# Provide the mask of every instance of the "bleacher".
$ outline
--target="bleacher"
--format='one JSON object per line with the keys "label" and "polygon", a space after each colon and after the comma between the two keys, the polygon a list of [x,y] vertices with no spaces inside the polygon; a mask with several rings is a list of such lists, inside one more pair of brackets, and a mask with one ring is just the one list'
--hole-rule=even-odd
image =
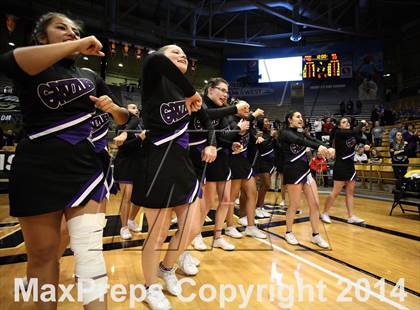
{"label": "bleacher", "polygon": [[[375,147],[382,157],[383,157],[382,164],[359,164],[355,165],[356,170],[361,180],[363,187],[366,187],[367,179],[372,178],[375,183],[377,183],[380,188],[383,189],[383,184],[388,183],[394,183],[395,181],[394,173],[392,167],[392,163],[391,156],[389,150],[389,133],[393,126],[390,126],[384,126],[385,130],[383,134],[382,141],[382,146],[378,147]],[[416,158],[409,158],[409,165],[420,165],[420,155],[418,152]],[[416,129],[420,132],[420,119],[412,121],[408,121],[414,124]],[[409,166],[408,171],[420,169],[420,166]],[[403,124],[406,120],[402,120]]]}

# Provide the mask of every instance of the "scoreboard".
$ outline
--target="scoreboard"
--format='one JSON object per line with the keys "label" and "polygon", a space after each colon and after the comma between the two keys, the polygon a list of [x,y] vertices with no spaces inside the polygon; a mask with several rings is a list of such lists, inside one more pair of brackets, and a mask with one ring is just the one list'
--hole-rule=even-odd
{"label": "scoreboard", "polygon": [[327,54],[325,53],[312,56],[311,55],[303,57],[303,66],[302,75],[303,79],[323,79],[336,78],[341,76],[341,65],[340,60],[337,53],[333,53]]}

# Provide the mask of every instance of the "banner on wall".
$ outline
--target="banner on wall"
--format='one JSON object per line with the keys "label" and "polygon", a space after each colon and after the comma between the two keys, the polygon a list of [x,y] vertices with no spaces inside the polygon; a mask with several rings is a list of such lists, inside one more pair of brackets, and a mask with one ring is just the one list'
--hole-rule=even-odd
{"label": "banner on wall", "polygon": [[0,124],[3,124],[19,125],[22,123],[22,114],[19,112],[21,111],[9,111],[11,112],[0,111]]}
{"label": "banner on wall", "polygon": [[17,96],[6,93],[0,93],[0,111],[5,111],[20,110],[19,98]]}

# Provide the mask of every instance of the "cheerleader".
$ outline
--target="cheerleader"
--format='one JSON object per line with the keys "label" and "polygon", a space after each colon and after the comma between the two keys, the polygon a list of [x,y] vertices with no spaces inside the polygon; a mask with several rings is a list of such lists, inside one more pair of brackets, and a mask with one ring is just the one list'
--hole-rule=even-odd
{"label": "cheerleader", "polygon": [[114,177],[121,192],[120,214],[121,222],[120,237],[125,240],[131,239],[132,235],[130,231],[137,232],[141,232],[141,227],[135,223],[135,218],[140,208],[137,206],[131,204],[131,200],[133,177],[133,171],[135,162],[140,155],[141,141],[145,139],[145,133],[140,126],[139,110],[136,104],[128,104],[126,109],[130,112],[129,120],[126,124],[117,128],[118,135],[113,139],[114,143],[118,146],[118,152],[114,161]]}
{"label": "cheerleader", "polygon": [[257,207],[256,212],[256,216],[260,218],[269,217],[272,215],[264,210],[264,204],[265,196],[270,186],[272,173],[275,171],[275,164],[274,160],[275,156],[274,149],[275,145],[273,135],[274,134],[271,130],[271,125],[268,118],[264,118],[257,121],[257,126],[260,132],[261,136],[257,137],[256,143],[258,144],[257,171],[257,175],[260,180],[260,188],[258,192]]}
{"label": "cheerleader", "polygon": [[[201,97],[191,85],[184,75],[187,71],[188,63],[186,55],[181,48],[175,45],[167,45],[147,57],[144,62],[143,71],[143,79],[142,100],[144,124],[148,131],[143,145],[142,154],[134,173],[133,184],[132,201],[135,205],[143,206],[148,225],[148,236],[143,246],[142,257],[142,264],[146,288],[146,295],[145,300],[152,309],[171,309],[171,304],[162,292],[162,287],[158,281],[158,276],[164,280],[166,289],[171,294],[177,296],[183,292],[175,274],[175,264],[178,257],[201,230],[200,220],[201,216],[197,198],[199,190],[199,182],[189,155],[188,148],[189,140],[187,130],[191,113],[200,110],[202,102]],[[171,239],[168,250],[163,261],[159,263],[161,250],[168,233],[171,221],[171,215],[174,210],[177,216],[179,229]],[[216,155],[208,149],[203,155],[203,161],[212,162]]]}
{"label": "cheerleader", "polygon": [[[280,208],[285,208],[286,204],[285,202],[286,198],[286,186],[284,182],[283,170],[284,168],[284,157],[280,140],[278,139],[279,133],[278,131],[275,136],[274,150],[275,154],[275,159],[274,159],[276,170],[276,190],[277,192],[280,186],[281,197]],[[279,179],[281,183],[281,185],[279,186],[277,182]]]}
{"label": "cheerleader", "polygon": [[[241,101],[232,106],[213,108],[208,108],[204,101],[202,108],[207,116],[203,117],[205,122],[209,118],[212,123],[206,126],[213,129],[212,130],[204,131],[202,126],[203,116],[199,119],[200,114],[195,112],[195,116],[190,123],[190,155],[197,175],[201,181],[203,190],[205,187],[205,163],[202,159],[202,153],[210,138],[213,141],[209,144],[216,146],[216,143],[213,124],[217,125],[220,119],[232,115],[237,114],[245,117],[249,112],[249,104],[243,101]],[[204,241],[200,232],[193,240],[192,244],[195,249],[202,251],[207,250],[207,246]],[[205,205],[204,199],[200,198],[200,205],[203,211],[202,223],[204,224],[208,211]],[[185,265],[181,263],[180,266]]]}
{"label": "cheerleader", "polygon": [[295,245],[299,243],[291,230],[296,212],[300,204],[302,190],[309,205],[310,216],[310,220],[313,232],[311,241],[319,246],[323,248],[329,248],[328,243],[323,239],[319,233],[319,200],[317,186],[310,173],[309,164],[306,152],[307,147],[317,149],[319,154],[330,156],[334,156],[334,149],[328,149],[321,141],[305,137],[302,131],[304,123],[301,113],[297,111],[291,111],[286,115],[285,120],[286,128],[281,132],[280,141],[282,146],[284,157],[284,180],[287,187],[289,198],[289,206],[287,211],[286,218],[287,230],[285,236],[286,241],[290,244]]}
{"label": "cheerleader", "polygon": [[[257,196],[256,182],[254,176],[254,170],[252,164],[253,159],[248,157],[248,147],[251,143],[255,143],[250,132],[249,128],[245,131],[241,132],[238,141],[241,145],[241,149],[231,152],[230,157],[230,167],[232,172],[231,183],[231,201],[234,201],[242,189],[241,198],[246,197],[243,200],[244,204],[240,205],[245,207],[246,214],[246,218],[241,218],[243,223],[245,220],[245,235],[262,239],[268,238],[265,234],[255,226],[255,203]],[[233,224],[233,203],[227,217],[227,230],[232,230],[237,233],[231,237],[240,238],[244,235],[237,231]],[[251,123],[259,116],[264,114],[262,110],[258,109],[246,119]],[[243,119],[239,116],[235,116],[234,121],[239,124]]]}
{"label": "cheerleader", "polygon": [[[207,165],[204,192],[205,205],[207,213],[214,206],[214,197],[218,196],[219,204],[216,213],[213,247],[217,247],[226,250],[234,250],[234,245],[225,240],[222,236],[222,230],[229,208],[233,202],[230,199],[230,185],[231,171],[229,167],[229,154],[232,150],[235,151],[240,148],[240,144],[233,142],[238,138],[239,132],[247,129],[247,123],[243,122],[239,124],[242,127],[236,127],[236,125],[231,123],[229,117],[222,117],[214,121],[217,132],[216,136],[218,148],[217,157],[215,161]],[[216,109],[223,108],[227,102],[228,94],[228,84],[223,78],[211,78],[208,83],[205,90],[204,102],[209,109]],[[230,234],[231,230],[227,229],[226,234]]]}
{"label": "cheerleader", "polygon": [[[347,222],[356,224],[363,223],[364,220],[354,215],[354,209],[353,202],[356,172],[353,159],[355,154],[355,147],[359,136],[363,127],[368,124],[364,121],[360,122],[357,127],[350,129],[350,123],[347,117],[343,117],[339,122],[339,126],[333,133],[333,139],[336,151],[336,158],[333,170],[333,190],[325,202],[324,211],[321,215],[321,220],[326,223],[332,223],[328,213],[342,189],[345,185],[346,195],[345,200],[348,216]],[[369,145],[364,145],[365,150],[369,150]]]}
{"label": "cheerleader", "polygon": [[[28,135],[19,143],[11,170],[9,195],[11,216],[18,217],[22,230],[28,255],[27,278],[37,278],[40,286],[47,283],[57,286],[59,274],[59,260],[57,255],[60,239],[60,229],[63,213],[66,218],[69,231],[71,247],[75,255],[76,267],[75,274],[79,282],[91,281],[94,285],[80,292],[85,308],[105,309],[107,304],[102,301],[107,290],[107,273],[102,251],[90,251],[90,249],[101,249],[103,228],[105,224],[105,214],[99,200],[105,176],[102,162],[96,153],[90,139],[92,128],[91,119],[96,107],[105,112],[112,114],[116,122],[120,124],[126,122],[128,114],[126,110],[119,107],[109,97],[103,80],[90,70],[78,68],[75,64],[75,58],[80,54],[96,56],[103,56],[101,43],[93,36],[80,39],[80,25],[63,14],[55,13],[47,13],[37,21],[33,35],[36,46],[19,48],[0,56],[0,70],[14,80],[15,88],[21,103],[25,130]],[[52,301],[48,308],[56,308],[56,303]]]}

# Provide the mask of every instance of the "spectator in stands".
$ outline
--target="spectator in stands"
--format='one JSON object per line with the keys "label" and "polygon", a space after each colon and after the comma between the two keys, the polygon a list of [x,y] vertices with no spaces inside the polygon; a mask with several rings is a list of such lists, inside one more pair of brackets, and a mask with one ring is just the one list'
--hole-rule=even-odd
{"label": "spectator in stands", "polygon": [[329,136],[331,131],[334,127],[334,126],[331,122],[331,117],[327,117],[324,124],[322,126],[322,135],[327,135]]}
{"label": "spectator in stands", "polygon": [[322,134],[322,129],[323,123],[321,118],[317,118],[314,122],[313,124],[315,133],[316,139],[321,140]]}
{"label": "spectator in stands", "polygon": [[4,135],[5,142],[5,146],[13,146],[16,144],[14,144],[16,139],[14,138],[16,138],[14,133],[13,130],[9,129],[9,131],[8,129]]}
{"label": "spectator in stands", "polygon": [[311,160],[310,163],[310,168],[312,176],[315,180],[317,179],[317,175],[319,176],[323,175],[324,186],[328,186],[328,179],[327,170],[328,168],[326,160],[324,157],[317,153],[316,154]]}
{"label": "spectator in stands", "polygon": [[5,144],[4,133],[2,128],[0,126],[0,148],[2,148]]}
{"label": "spectator in stands", "polygon": [[385,125],[392,125],[396,123],[397,122],[397,118],[395,113],[394,113],[392,109],[385,109],[383,115],[383,121]]}
{"label": "spectator in stands", "polygon": [[375,150],[377,149],[373,147],[373,148],[370,149],[370,153],[369,162],[377,164],[382,163],[382,157],[379,151]]}
{"label": "spectator in stands", "polygon": [[383,127],[381,127],[379,121],[375,121],[374,126],[374,127],[371,132],[372,132],[373,142],[374,142],[374,146],[381,146],[382,142],[382,138],[384,131],[385,131]]}
{"label": "spectator in stands", "polygon": [[310,127],[304,127],[304,135],[308,138],[312,138],[311,131],[310,132]]}
{"label": "spectator in stands", "polygon": [[281,121],[279,119],[275,119],[273,123],[273,129],[274,129],[278,130],[282,128]]}
{"label": "spectator in stands", "polygon": [[308,128],[309,132],[312,132],[312,126],[309,118],[306,118],[305,121],[305,128]]}
{"label": "spectator in stands", "polygon": [[345,116],[344,115],[346,112],[346,108],[344,100],[342,102],[341,100],[340,107],[340,112],[341,116]]}
{"label": "spectator in stands", "polygon": [[372,133],[373,123],[370,121],[368,121],[367,124],[368,124],[365,128],[365,134],[367,138],[367,143],[364,144],[372,145],[373,143],[373,138]]}
{"label": "spectator in stands", "polygon": [[357,100],[356,103],[356,111],[355,113],[356,115],[361,114],[362,110],[362,102],[359,100]]}
{"label": "spectator in stands", "polygon": [[366,163],[368,162],[368,158],[366,154],[365,153],[365,149],[363,144],[361,144],[356,147],[356,153],[353,160],[354,160],[355,163]]}
{"label": "spectator in stands", "polygon": [[352,102],[351,97],[347,103],[347,112],[349,115],[353,115],[354,105],[353,100]]}
{"label": "spectator in stands", "polygon": [[417,150],[419,141],[418,131],[414,128],[413,124],[408,124],[406,130],[403,134],[403,138],[407,143],[407,145],[405,149],[406,150],[406,154],[409,158],[416,157]]}
{"label": "spectator in stands", "polygon": [[400,121],[398,121],[395,123],[395,127],[394,127],[390,130],[389,137],[389,143],[391,144],[393,142],[397,132],[402,132],[402,125]]}
{"label": "spectator in stands", "polygon": [[400,165],[401,164],[408,164],[409,162],[406,152],[405,147],[406,149],[407,142],[404,141],[403,137],[402,132],[396,132],[393,142],[390,145],[390,152],[392,160],[394,173],[396,179],[400,179],[404,177],[404,176],[407,171],[407,166],[394,166],[394,164]]}
{"label": "spectator in stands", "polygon": [[372,143],[372,136],[368,127],[366,126],[367,127],[362,127],[360,134],[360,141],[365,145],[371,145]]}
{"label": "spectator in stands", "polygon": [[379,107],[376,105],[375,105],[372,111],[371,116],[371,120],[374,124],[375,122],[380,120],[380,114]]}

